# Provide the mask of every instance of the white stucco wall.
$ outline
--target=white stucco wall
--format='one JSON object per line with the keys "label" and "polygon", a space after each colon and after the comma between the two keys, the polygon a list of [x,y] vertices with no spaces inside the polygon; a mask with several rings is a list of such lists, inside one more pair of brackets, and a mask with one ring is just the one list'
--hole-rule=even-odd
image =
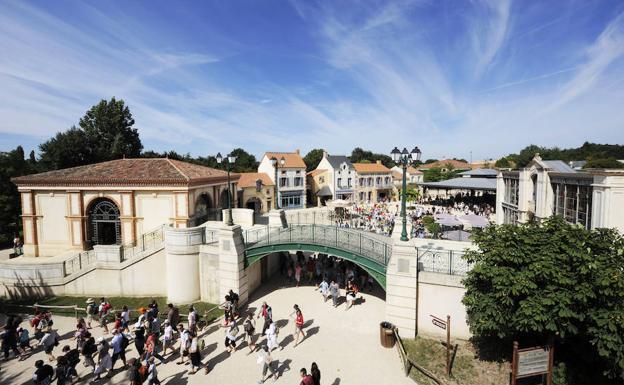
{"label": "white stucco wall", "polygon": [[37,211],[41,217],[37,222],[37,229],[40,255],[45,256],[53,256],[71,248],[70,231],[70,226],[66,217],[68,214],[68,195],[63,192],[51,192],[37,192],[35,196],[36,201]]}

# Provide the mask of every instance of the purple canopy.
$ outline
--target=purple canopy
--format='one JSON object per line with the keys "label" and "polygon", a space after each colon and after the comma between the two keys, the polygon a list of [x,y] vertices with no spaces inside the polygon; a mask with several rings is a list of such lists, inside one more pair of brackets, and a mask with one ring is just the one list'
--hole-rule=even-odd
{"label": "purple canopy", "polygon": [[467,214],[469,215],[464,215],[459,218],[462,222],[464,222],[468,224],[472,227],[487,227],[490,223],[488,219],[486,217],[474,214]]}

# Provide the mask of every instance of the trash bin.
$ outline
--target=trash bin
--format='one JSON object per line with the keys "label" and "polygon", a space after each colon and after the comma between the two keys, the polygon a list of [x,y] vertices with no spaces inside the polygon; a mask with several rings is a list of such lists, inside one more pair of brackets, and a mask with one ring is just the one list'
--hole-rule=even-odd
{"label": "trash bin", "polygon": [[380,341],[382,346],[386,348],[392,348],[396,342],[396,339],[393,331],[394,325],[388,322],[380,322]]}

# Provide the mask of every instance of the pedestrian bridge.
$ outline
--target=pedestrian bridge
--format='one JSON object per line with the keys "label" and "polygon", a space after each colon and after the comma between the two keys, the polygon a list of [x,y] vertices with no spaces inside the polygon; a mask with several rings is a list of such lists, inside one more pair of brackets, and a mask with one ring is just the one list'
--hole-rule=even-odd
{"label": "pedestrian bridge", "polygon": [[275,252],[299,250],[303,251],[324,253],[348,260],[355,263],[364,269],[385,289],[386,285],[386,271],[392,251],[393,240],[388,237],[378,236],[364,231],[338,227],[334,225],[306,224],[291,224],[287,227],[275,226],[256,227],[242,232],[245,248],[245,266],[250,266],[267,255]]}

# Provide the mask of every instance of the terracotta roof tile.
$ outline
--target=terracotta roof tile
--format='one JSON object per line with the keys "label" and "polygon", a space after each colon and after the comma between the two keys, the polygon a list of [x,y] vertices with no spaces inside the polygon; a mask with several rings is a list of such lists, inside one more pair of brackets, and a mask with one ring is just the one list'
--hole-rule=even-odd
{"label": "terracotta roof tile", "polygon": [[238,183],[238,187],[242,188],[251,187],[256,187],[256,182],[261,179],[263,186],[274,186],[274,183],[266,173],[240,173],[239,175],[240,177]]}
{"label": "terracotta roof tile", "polygon": [[306,164],[300,154],[296,152],[291,153],[289,152],[266,152],[264,155],[270,159],[274,157],[278,159],[285,158],[285,163],[283,167],[290,168],[306,168]]}
{"label": "terracotta roof tile", "polygon": [[[208,167],[166,158],[136,158],[134,159],[121,159],[35,174],[13,178],[12,182],[19,186],[34,185],[79,186],[86,185],[167,185],[184,186],[225,181],[228,174],[224,171]],[[236,180],[236,174],[232,178]]]}
{"label": "terracotta roof tile", "polygon": [[357,173],[389,173],[392,171],[383,165],[384,164],[379,163],[354,163],[353,165]]}
{"label": "terracotta roof tile", "polygon": [[324,169],[316,169],[311,171],[306,174],[307,176],[311,176],[313,177],[322,173],[326,172],[328,170]]}
{"label": "terracotta roof tile", "polygon": [[418,170],[415,168],[411,166],[408,166],[407,171],[409,174],[414,175],[418,175],[423,174],[423,172]]}

